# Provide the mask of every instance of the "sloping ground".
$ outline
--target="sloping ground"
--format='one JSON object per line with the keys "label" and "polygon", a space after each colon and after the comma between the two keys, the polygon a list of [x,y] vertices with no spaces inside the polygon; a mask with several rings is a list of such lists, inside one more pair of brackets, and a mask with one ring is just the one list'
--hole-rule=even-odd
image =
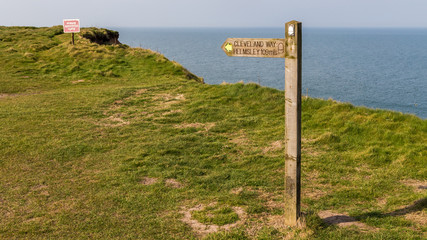
{"label": "sloping ground", "polygon": [[285,229],[280,218],[283,213],[284,135],[284,92],[251,84],[207,85],[179,65],[151,51],[130,48],[125,45],[99,45],[77,35],[75,47],[69,44],[70,36],[63,34],[60,27],[46,28],[0,28],[0,239],[190,239],[194,238],[221,239],[281,239],[285,238],[336,239],[421,239],[426,237],[427,121],[414,116],[393,112],[355,107],[351,105],[309,98],[303,100],[303,135],[302,154],[303,210],[306,214],[306,229]]}

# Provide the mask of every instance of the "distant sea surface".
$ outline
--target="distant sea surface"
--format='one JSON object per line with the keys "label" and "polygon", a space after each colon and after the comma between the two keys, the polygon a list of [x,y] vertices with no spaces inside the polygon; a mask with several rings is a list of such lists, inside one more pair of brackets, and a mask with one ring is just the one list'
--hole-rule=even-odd
{"label": "distant sea surface", "polygon": [[[349,102],[355,105],[375,108],[386,109],[415,114],[423,119],[427,118],[427,29],[330,29],[304,28],[303,33],[303,64],[302,81],[303,94],[311,97],[327,99],[331,98],[343,102]],[[257,83],[261,85],[284,90],[284,59],[227,57],[220,47],[227,37],[257,38],[284,38],[284,28],[131,28],[111,28],[120,32],[120,42],[135,47],[140,47],[150,49],[164,54],[168,59],[176,61],[195,74],[204,78],[207,84],[219,84],[223,82],[235,83],[240,81]]]}

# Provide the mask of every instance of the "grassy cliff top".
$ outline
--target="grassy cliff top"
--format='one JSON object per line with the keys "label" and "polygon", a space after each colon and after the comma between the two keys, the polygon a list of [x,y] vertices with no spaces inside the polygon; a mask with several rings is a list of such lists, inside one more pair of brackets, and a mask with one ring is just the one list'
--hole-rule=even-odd
{"label": "grassy cliff top", "polygon": [[252,84],[208,85],[178,64],[153,51],[112,43],[118,35],[108,30],[86,29],[76,36],[76,45],[70,45],[70,34],[63,34],[61,26],[47,28],[19,27],[0,27],[0,239],[7,239],[264,239],[300,238],[305,239],[426,239],[427,193],[427,121],[414,116],[389,111],[368,109],[334,101],[304,98],[302,108],[302,209],[306,214],[306,229],[288,229],[282,225],[284,180],[284,92]]}

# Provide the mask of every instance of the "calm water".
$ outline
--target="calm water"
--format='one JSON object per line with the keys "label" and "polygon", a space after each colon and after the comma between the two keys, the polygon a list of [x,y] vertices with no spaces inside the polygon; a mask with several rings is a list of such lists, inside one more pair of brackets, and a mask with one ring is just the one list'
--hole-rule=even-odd
{"label": "calm water", "polygon": [[[313,97],[349,102],[355,105],[394,110],[414,114],[422,118],[427,118],[427,29],[308,29],[303,30],[303,94]],[[206,83],[213,84],[219,84],[225,81],[232,83],[240,81],[260,83],[261,85],[284,90],[284,59],[247,58],[227,57],[220,47],[227,37],[242,37],[283,38],[285,28],[201,29],[161,29],[139,28],[115,28],[120,34],[120,41],[133,47],[139,47],[151,49],[161,53],[171,60],[175,60],[195,74],[204,78]]]}

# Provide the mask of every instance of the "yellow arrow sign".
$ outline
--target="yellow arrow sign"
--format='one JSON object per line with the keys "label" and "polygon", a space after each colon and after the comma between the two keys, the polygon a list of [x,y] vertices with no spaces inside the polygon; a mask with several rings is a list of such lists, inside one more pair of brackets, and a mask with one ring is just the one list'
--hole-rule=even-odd
{"label": "yellow arrow sign", "polygon": [[229,56],[236,57],[257,57],[280,58],[285,58],[285,39],[258,38],[228,38],[221,47],[225,53]]}
{"label": "yellow arrow sign", "polygon": [[224,47],[225,51],[228,52],[232,52],[233,48],[232,44],[230,43],[226,43]]}

